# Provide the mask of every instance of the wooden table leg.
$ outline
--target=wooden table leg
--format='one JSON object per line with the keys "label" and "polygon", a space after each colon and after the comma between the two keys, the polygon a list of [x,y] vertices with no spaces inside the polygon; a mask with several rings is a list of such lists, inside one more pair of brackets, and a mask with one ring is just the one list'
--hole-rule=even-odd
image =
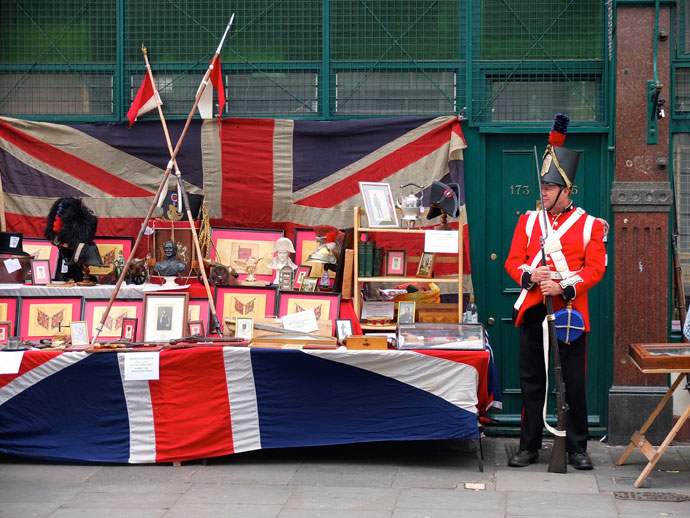
{"label": "wooden table leg", "polygon": [[[649,461],[647,465],[642,472],[633,485],[636,488],[640,488],[639,487],[651,471],[657,462],[663,455],[669,445],[675,437],[677,433],[690,415],[690,403],[685,410],[655,453]],[[683,378],[683,376],[679,376],[678,379]]]}
{"label": "wooden table leg", "polygon": [[655,409],[650,415],[643,425],[633,436],[626,450],[616,463],[617,465],[621,466],[636,446],[642,450],[644,442],[640,442],[640,438],[636,436],[641,436],[642,441],[646,441],[643,436],[667,403],[671,398],[674,392],[686,376],[684,375],[679,375],[664,396]]}

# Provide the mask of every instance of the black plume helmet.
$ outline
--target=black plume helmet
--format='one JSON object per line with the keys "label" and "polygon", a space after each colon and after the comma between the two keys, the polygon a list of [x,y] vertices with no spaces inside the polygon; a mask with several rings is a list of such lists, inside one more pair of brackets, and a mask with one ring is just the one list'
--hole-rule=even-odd
{"label": "black plume helmet", "polygon": [[66,244],[75,249],[79,243],[89,243],[93,241],[97,231],[98,219],[90,208],[86,206],[80,198],[72,197],[65,197],[55,201],[49,213],[45,230],[44,237],[56,244]]}

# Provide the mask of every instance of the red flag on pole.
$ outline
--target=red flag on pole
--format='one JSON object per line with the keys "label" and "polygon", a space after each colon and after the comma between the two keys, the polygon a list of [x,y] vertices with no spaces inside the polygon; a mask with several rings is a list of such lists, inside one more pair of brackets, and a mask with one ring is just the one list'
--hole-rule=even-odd
{"label": "red flag on pole", "polygon": [[147,73],[129,110],[127,113],[127,117],[130,122],[130,128],[137,118],[137,117],[155,108],[156,108],[156,99],[155,90],[148,73]]}
{"label": "red flag on pole", "polygon": [[219,113],[219,123],[222,116],[223,108],[226,103],[221,65],[220,56],[219,56],[215,63],[211,72],[210,77],[212,84],[216,89],[218,93]]}

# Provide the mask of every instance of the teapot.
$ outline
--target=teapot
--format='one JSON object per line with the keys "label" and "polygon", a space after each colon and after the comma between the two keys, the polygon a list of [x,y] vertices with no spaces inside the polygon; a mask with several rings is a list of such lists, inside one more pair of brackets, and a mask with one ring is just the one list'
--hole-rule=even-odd
{"label": "teapot", "polygon": [[[424,188],[424,187],[414,183],[410,183],[400,186],[401,192],[397,199],[397,206],[402,212],[402,220],[407,222],[408,227],[414,227],[415,223],[420,219],[420,215],[422,211],[422,197],[421,192]],[[403,197],[403,190],[409,186],[414,186],[418,188],[417,194],[412,193]]]}

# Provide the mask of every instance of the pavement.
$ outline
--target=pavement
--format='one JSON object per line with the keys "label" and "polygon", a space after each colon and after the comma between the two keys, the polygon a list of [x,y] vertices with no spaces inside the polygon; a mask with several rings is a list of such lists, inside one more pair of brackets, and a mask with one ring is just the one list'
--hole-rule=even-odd
{"label": "pavement", "polygon": [[639,490],[632,486],[647,462],[639,451],[634,451],[623,466],[615,466],[626,446],[612,446],[593,439],[588,446],[595,470],[579,472],[569,467],[567,474],[547,473],[549,451],[542,450],[540,462],[524,468],[507,467],[507,453],[517,447],[516,437],[485,437],[482,442],[484,472],[480,472],[472,442],[457,440],[391,442],[257,451],[173,465],[119,465],[54,463],[0,456],[0,517],[101,518],[199,518],[214,517],[269,518],[380,518],[607,517],[646,518],[657,516],[690,517],[690,443],[672,444]]}

